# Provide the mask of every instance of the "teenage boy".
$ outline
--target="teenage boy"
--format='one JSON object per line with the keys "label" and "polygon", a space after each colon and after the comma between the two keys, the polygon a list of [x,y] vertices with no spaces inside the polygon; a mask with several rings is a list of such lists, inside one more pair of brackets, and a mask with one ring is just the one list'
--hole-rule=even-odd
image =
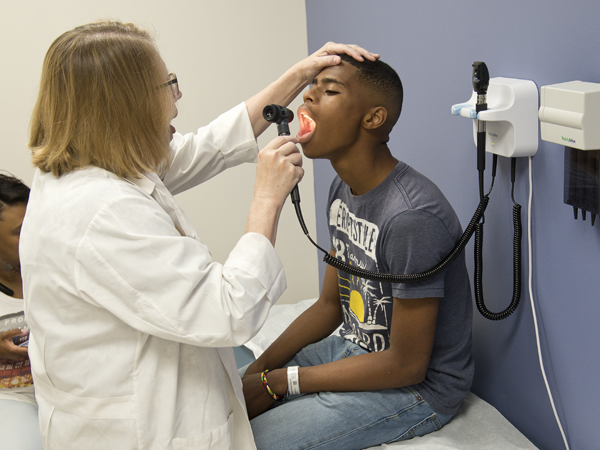
{"label": "teenage boy", "polygon": [[[319,299],[290,326],[247,370],[243,379],[246,402],[258,450],[273,450],[317,448],[321,450],[359,449],[410,438],[438,430],[450,420],[471,386],[473,371],[471,347],[472,299],[463,253],[444,272],[429,280],[415,284],[394,284],[377,282],[350,275],[328,265]],[[392,155],[388,146],[389,135],[400,114],[403,96],[402,84],[396,72],[382,61],[360,63],[342,56],[342,64],[324,69],[315,79],[298,112],[301,128],[298,138],[308,158],[328,159],[338,175],[330,187],[328,208],[331,254],[352,265],[374,271],[399,274],[422,272],[435,266],[450,252],[462,233],[458,218],[449,203],[434,183]],[[294,392],[282,404],[272,401],[285,395]],[[339,335],[329,336],[342,324]]]}

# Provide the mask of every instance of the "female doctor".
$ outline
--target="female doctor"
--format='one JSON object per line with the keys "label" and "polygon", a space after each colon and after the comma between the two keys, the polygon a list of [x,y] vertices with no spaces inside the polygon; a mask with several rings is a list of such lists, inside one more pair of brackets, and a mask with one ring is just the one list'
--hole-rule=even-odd
{"label": "female doctor", "polygon": [[[346,52],[358,59],[378,57],[358,47],[330,43],[293,67],[267,88],[194,133],[179,135],[169,123],[177,114],[175,103],[181,96],[176,75],[170,74],[147,33],[130,24],[104,22],[81,26],[59,36],[49,48],[44,61],[39,95],[32,117],[30,145],[36,170],[21,236],[20,250],[25,298],[25,311],[31,330],[29,350],[39,410],[41,433],[45,449],[255,449],[231,346],[243,344],[259,330],[269,310],[285,288],[285,274],[273,247],[279,215],[288,193],[302,177],[301,158],[293,137],[279,137],[258,153],[255,139],[269,124],[261,118],[264,105],[272,103],[287,105],[324,67],[340,63],[337,54]],[[254,193],[245,232],[223,265],[213,262],[208,250],[172,196],[205,181],[228,167],[258,159]]]}

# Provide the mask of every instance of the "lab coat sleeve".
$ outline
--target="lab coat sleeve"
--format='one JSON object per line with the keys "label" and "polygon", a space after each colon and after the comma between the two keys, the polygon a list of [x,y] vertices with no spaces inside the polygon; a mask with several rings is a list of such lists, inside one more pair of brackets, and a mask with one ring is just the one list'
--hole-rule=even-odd
{"label": "lab coat sleeve", "polygon": [[145,333],[166,339],[194,345],[216,347],[242,345],[254,336],[263,324],[272,303],[276,301],[285,289],[285,277],[282,265],[271,243],[262,235],[250,232],[241,238],[223,266],[213,261],[207,248],[201,241],[178,234],[169,216],[152,198],[137,195],[121,196],[104,206],[93,219],[77,249],[75,277],[80,298],[96,306],[106,309],[133,328]]}
{"label": "lab coat sleeve", "polygon": [[247,162],[255,162],[258,154],[258,148],[245,103],[241,103],[223,114],[206,126],[201,128],[195,133],[190,133],[183,135],[178,133],[174,134],[171,144],[172,158],[169,170],[161,176],[165,185],[173,195],[183,192],[211,178],[226,169]]}

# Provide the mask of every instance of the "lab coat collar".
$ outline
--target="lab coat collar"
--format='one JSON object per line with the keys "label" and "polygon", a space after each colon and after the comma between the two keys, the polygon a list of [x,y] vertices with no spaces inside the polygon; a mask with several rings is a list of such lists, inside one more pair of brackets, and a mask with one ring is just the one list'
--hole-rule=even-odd
{"label": "lab coat collar", "polygon": [[130,176],[126,178],[127,181],[137,186],[143,191],[149,195],[151,195],[156,187],[156,184],[145,175],[142,173],[140,178],[135,178]]}

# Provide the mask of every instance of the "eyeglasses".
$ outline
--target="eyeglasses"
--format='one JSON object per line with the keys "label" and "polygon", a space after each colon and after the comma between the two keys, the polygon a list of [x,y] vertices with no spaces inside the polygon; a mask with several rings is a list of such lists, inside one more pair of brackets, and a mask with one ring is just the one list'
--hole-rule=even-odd
{"label": "eyeglasses", "polygon": [[163,88],[169,86],[170,86],[172,93],[175,98],[178,98],[180,94],[179,86],[177,77],[175,73],[171,73],[167,76],[169,76],[169,80],[159,86],[159,88]]}

